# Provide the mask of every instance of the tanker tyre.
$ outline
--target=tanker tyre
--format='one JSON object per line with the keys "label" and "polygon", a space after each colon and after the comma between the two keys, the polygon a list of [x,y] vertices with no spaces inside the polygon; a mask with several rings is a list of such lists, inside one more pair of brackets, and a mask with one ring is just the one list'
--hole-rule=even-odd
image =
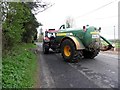
{"label": "tanker tyre", "polygon": [[63,41],[61,45],[61,53],[63,58],[66,62],[70,62],[74,63],[79,61],[77,57],[78,53],[77,52],[74,44],[71,40],[67,39]]}
{"label": "tanker tyre", "polygon": [[93,59],[94,59],[95,56],[96,58],[97,54],[98,56],[99,50],[94,50],[96,51],[84,51],[84,58]]}

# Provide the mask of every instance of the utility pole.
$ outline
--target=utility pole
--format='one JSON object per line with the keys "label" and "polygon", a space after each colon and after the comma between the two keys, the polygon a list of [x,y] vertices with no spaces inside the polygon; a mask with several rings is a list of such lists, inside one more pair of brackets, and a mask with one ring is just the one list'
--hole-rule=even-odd
{"label": "utility pole", "polygon": [[114,27],[114,45],[115,43],[115,25]]}
{"label": "utility pole", "polygon": [[[114,48],[115,46],[115,25],[114,27]],[[115,47],[114,50],[115,52]]]}

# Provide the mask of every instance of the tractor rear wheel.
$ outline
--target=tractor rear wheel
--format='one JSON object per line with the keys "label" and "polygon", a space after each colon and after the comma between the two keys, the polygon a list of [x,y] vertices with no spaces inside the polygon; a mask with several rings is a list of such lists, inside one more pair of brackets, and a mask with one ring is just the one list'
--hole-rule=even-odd
{"label": "tractor rear wheel", "polygon": [[80,60],[76,57],[78,57],[78,53],[77,52],[74,44],[71,40],[67,39],[63,41],[61,45],[61,52],[63,57],[66,62],[78,62]]}

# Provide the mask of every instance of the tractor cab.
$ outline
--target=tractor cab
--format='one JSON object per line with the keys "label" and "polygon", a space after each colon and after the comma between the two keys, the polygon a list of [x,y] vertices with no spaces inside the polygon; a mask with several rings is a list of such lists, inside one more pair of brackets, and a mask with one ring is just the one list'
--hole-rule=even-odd
{"label": "tractor cab", "polygon": [[48,53],[49,52],[49,48],[51,48],[54,52],[57,46],[56,43],[56,36],[57,30],[53,29],[49,29],[45,31],[45,33],[43,41],[43,47],[47,49],[45,50],[46,49],[42,50],[45,52],[43,53]]}
{"label": "tractor cab", "polygon": [[50,40],[50,41],[55,39],[57,30],[53,29],[48,29],[48,31],[45,31],[45,37],[49,38]]}

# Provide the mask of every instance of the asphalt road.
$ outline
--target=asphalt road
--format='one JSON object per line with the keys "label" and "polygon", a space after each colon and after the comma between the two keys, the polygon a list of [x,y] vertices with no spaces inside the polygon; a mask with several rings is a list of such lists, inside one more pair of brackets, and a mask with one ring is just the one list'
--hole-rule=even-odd
{"label": "asphalt road", "polygon": [[43,54],[42,49],[42,45],[41,43],[37,43],[38,47],[39,54],[40,74],[40,88],[117,88],[119,87],[118,80],[118,63],[120,60],[118,59],[118,55],[113,55],[102,53],[101,53],[96,57],[93,59],[84,59],[82,60],[78,63],[70,63],[64,62],[63,58],[62,58],[61,54],[57,53],[55,53],[52,51],[51,50],[49,54]]}

